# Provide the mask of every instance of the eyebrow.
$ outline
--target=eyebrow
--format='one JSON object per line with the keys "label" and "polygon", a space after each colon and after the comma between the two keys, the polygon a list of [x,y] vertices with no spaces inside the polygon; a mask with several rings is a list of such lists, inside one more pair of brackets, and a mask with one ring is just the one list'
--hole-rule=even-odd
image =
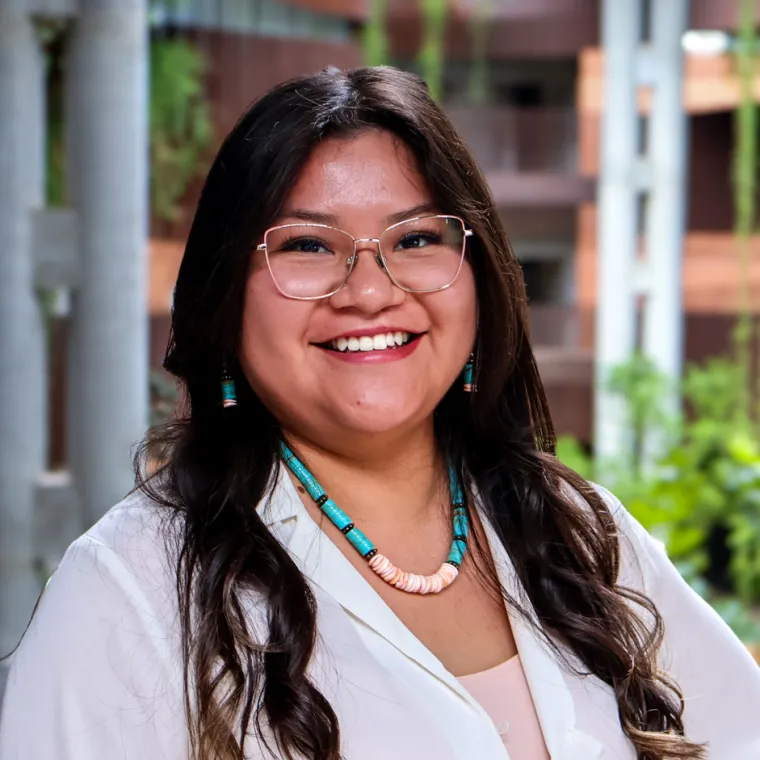
{"label": "eyebrow", "polygon": [[[313,223],[322,224],[337,227],[339,226],[339,220],[335,215],[318,211],[306,209],[297,208],[288,210],[282,214],[282,218],[291,218]],[[412,218],[429,214],[435,214],[439,213],[438,209],[433,205],[429,203],[424,203],[387,216],[385,221],[390,225]]]}

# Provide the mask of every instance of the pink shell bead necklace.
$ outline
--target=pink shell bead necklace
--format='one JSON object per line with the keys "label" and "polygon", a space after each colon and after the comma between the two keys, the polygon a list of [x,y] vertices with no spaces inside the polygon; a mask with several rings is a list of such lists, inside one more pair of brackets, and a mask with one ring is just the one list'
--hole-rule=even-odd
{"label": "pink shell bead necklace", "polygon": [[368,563],[370,568],[383,580],[398,589],[410,593],[424,594],[438,593],[453,583],[466,554],[469,525],[460,482],[453,468],[449,467],[450,494],[453,517],[453,539],[448,557],[436,573],[427,576],[406,572],[399,569],[385,556],[377,551],[372,543],[353,523],[348,515],[335,504],[305,465],[299,460],[288,446],[283,442],[280,446],[283,461],[327,518],[334,524]]}

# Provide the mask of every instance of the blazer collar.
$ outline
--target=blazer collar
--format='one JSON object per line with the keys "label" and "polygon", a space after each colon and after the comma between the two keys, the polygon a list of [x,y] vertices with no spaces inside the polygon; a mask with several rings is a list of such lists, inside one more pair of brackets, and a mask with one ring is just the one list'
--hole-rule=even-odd
{"label": "blazer collar", "polygon": [[[258,507],[262,518],[289,552],[309,580],[324,591],[346,610],[372,629],[456,694],[481,715],[486,715],[482,708],[433,654],[402,622],[314,521],[305,508],[285,468],[281,465],[271,496]],[[539,637],[530,623],[509,609],[508,613],[517,647],[550,755],[568,760],[595,760],[601,756],[602,746],[594,737],[577,728],[574,702],[555,654]],[[484,521],[486,533],[500,581],[512,597],[520,600],[534,622],[535,613],[517,579],[512,563],[492,528]]]}
{"label": "blazer collar", "polygon": [[404,654],[452,690],[485,717],[485,711],[446,669],[440,661],[401,621],[379,595],[321,529],[304,507],[298,494],[284,466],[280,466],[275,485],[269,498],[259,506],[259,514],[277,538],[287,549],[306,577],[331,597],[343,608],[379,634]]}

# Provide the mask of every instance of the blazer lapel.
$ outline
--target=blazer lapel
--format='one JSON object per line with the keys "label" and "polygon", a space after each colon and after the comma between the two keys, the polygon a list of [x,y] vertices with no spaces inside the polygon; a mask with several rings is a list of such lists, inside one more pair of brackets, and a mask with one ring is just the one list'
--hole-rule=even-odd
{"label": "blazer lapel", "polygon": [[[577,727],[574,701],[556,656],[545,642],[541,640],[529,622],[509,608],[508,613],[514,637],[544,736],[551,757],[566,760],[596,760],[601,757],[603,747],[598,740]],[[512,598],[517,599],[535,622],[534,610],[522,586],[518,583],[512,563],[495,532],[484,519],[484,524],[499,579]]]}
{"label": "blazer lapel", "polygon": [[487,717],[482,707],[419,639],[407,628],[337,547],[323,532],[304,507],[287,473],[281,467],[276,486],[269,502],[263,506],[261,512],[273,532],[288,550],[306,577],[330,596],[347,611],[372,629],[463,699],[482,716]]}

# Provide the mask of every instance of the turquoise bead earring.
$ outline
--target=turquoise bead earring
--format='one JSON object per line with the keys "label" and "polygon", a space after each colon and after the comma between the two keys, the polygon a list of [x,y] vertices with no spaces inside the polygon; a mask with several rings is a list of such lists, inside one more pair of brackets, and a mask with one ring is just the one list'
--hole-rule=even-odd
{"label": "turquoise bead earring", "polygon": [[463,390],[468,393],[472,393],[476,391],[477,387],[474,382],[474,372],[475,356],[472,352],[463,370]]}
{"label": "turquoise bead earring", "polygon": [[221,381],[222,401],[223,408],[228,408],[237,406],[236,390],[234,381],[225,367]]}

